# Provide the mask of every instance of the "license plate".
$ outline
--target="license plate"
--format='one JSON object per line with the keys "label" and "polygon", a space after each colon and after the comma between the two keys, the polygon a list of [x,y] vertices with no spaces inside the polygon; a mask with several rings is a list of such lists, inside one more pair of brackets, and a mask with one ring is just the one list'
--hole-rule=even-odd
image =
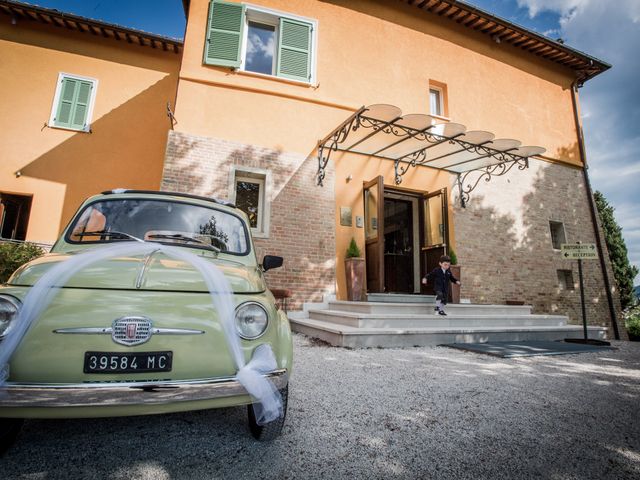
{"label": "license plate", "polygon": [[171,371],[172,365],[172,351],[164,351],[162,352],[138,352],[134,353],[96,352],[85,352],[84,365],[84,373],[123,373],[166,372]]}

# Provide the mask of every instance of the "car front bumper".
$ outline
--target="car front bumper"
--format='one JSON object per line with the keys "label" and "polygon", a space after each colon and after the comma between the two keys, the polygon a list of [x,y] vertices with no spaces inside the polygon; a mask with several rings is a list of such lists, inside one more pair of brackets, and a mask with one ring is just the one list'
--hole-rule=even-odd
{"label": "car front bumper", "polygon": [[[0,388],[0,408],[56,408],[91,407],[119,407],[149,405],[163,405],[184,402],[195,402],[229,398],[248,395],[246,390],[235,377],[176,381],[109,383],[53,384],[24,384],[8,382]],[[288,382],[288,371],[284,368],[263,374],[278,389],[284,388]]]}

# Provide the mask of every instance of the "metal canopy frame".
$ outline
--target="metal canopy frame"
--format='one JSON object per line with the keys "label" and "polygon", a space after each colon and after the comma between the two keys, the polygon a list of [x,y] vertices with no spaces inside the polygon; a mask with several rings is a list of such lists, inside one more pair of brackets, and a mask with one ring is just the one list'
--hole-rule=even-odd
{"label": "metal canopy frame", "polygon": [[[423,166],[449,172],[456,175],[454,187],[458,188],[462,208],[468,203],[471,193],[483,178],[487,183],[492,177],[504,175],[514,167],[523,170],[528,168],[528,157],[544,153],[544,147],[520,146],[520,141],[509,139],[494,139],[494,135],[489,132],[467,131],[464,125],[445,122],[427,115],[407,115],[403,117],[399,109],[391,105],[378,104],[360,108],[318,143],[318,161],[317,184],[322,187],[327,165],[333,152],[342,151],[394,161],[395,185],[401,184],[403,176],[413,167]],[[392,154],[392,149],[400,146],[406,141],[418,142],[418,147]],[[421,129],[406,124],[417,123],[428,123]],[[436,155],[431,155],[436,147],[441,147]],[[482,141],[474,142],[468,139],[474,137]]]}

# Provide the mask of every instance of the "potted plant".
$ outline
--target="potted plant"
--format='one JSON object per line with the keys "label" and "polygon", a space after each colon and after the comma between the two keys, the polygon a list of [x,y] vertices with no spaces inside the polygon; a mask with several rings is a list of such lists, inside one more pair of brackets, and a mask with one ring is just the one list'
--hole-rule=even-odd
{"label": "potted plant", "polygon": [[[457,264],[458,260],[455,252],[453,249],[449,249],[449,253],[448,254],[451,260],[451,265],[450,269],[453,276],[462,282],[461,275],[461,266]],[[461,287],[456,284],[451,284],[451,303],[460,303],[460,293]]]}
{"label": "potted plant", "polygon": [[361,252],[354,238],[352,238],[346,252],[345,263],[345,269],[347,289],[347,299],[351,301],[361,301],[365,290],[365,259],[361,257]]}

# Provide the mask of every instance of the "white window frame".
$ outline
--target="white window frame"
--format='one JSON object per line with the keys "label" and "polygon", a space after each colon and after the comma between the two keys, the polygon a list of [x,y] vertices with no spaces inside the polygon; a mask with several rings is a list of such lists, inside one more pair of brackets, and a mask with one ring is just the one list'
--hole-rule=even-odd
{"label": "white window frame", "polygon": [[[446,118],[445,110],[444,97],[444,89],[441,87],[433,85],[429,85],[429,105],[430,115],[440,117]],[[432,91],[437,92],[441,112],[431,112],[431,97]]]}
{"label": "white window frame", "polygon": [[233,166],[230,171],[229,180],[229,198],[231,202],[235,204],[237,192],[236,187],[238,181],[245,181],[260,184],[260,191],[258,209],[258,218],[257,227],[251,227],[252,235],[257,238],[268,238],[270,229],[270,213],[272,190],[273,192],[271,172],[269,170],[240,166]]}
{"label": "white window frame", "polygon": [[[248,74],[269,78],[274,78],[289,82],[315,85],[316,79],[317,38],[318,24],[317,20],[250,4],[244,4],[246,8],[245,13],[245,22],[242,42],[241,57],[241,64],[237,69]],[[311,52],[311,79],[307,82],[302,82],[277,76],[277,71],[279,31],[280,18],[284,18],[308,23],[312,25]],[[266,25],[275,26],[275,44],[272,75],[246,70],[246,58],[248,39],[249,22],[261,23]]]}
{"label": "white window frame", "polygon": [[[74,131],[82,131],[87,133],[91,131],[91,125],[98,86],[98,79],[63,72],[59,72],[52,106],[48,126],[52,128]],[[87,112],[87,119],[85,128],[81,129],[78,129],[55,125],[55,119],[58,108],[58,104],[62,91],[63,78],[69,78],[84,81],[92,82],[92,89]]]}

